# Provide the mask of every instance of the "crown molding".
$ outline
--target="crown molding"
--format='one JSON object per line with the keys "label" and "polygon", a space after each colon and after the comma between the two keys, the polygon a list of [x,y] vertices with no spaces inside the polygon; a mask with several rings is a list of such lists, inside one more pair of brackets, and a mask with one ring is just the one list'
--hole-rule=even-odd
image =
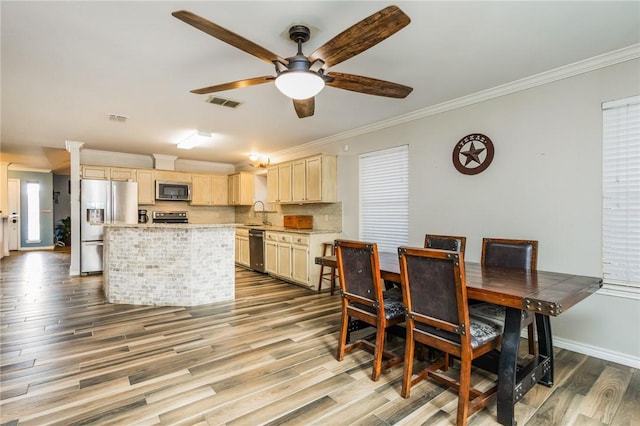
{"label": "crown molding", "polygon": [[381,130],[390,127],[461,108],[481,102],[550,83],[635,59],[640,58],[640,43],[633,45],[564,66],[528,77],[455,99],[379,122],[313,141],[274,153],[273,156],[285,157],[300,151],[307,151],[313,148]]}

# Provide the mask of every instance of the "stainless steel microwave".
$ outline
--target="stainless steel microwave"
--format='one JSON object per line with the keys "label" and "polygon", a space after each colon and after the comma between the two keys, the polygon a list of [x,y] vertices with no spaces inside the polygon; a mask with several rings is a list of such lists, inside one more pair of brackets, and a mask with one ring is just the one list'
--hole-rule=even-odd
{"label": "stainless steel microwave", "polygon": [[186,201],[191,201],[191,184],[184,182],[168,182],[156,181],[156,200]]}

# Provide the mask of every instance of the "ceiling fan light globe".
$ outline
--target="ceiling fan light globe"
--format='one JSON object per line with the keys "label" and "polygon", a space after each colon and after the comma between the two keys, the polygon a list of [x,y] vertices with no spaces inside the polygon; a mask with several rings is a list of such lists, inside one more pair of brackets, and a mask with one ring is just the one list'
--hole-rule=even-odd
{"label": "ceiling fan light globe", "polygon": [[299,100],[311,98],[318,94],[324,88],[324,80],[316,73],[308,71],[287,71],[282,73],[276,78],[275,83],[276,87],[286,96],[290,98]]}

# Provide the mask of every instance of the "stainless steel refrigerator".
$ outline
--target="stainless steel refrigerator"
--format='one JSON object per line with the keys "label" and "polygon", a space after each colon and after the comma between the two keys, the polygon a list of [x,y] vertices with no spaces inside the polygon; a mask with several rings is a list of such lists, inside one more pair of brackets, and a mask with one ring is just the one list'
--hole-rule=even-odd
{"label": "stainless steel refrigerator", "polygon": [[133,224],[138,223],[137,198],[138,187],[136,182],[95,180],[81,180],[81,190],[80,195],[81,203],[81,216],[80,237],[81,243],[80,272],[84,274],[101,272],[103,268],[103,230],[104,224],[112,223]]}

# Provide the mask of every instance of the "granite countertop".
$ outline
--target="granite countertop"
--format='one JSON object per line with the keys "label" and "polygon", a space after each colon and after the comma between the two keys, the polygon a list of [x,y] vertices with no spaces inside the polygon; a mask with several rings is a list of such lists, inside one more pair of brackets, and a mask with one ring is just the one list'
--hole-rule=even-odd
{"label": "granite countertop", "polygon": [[249,224],[230,223],[226,224],[208,224],[190,223],[186,224],[180,223],[150,223],[138,223],[134,224],[116,223],[104,224],[104,226],[111,227],[150,228],[148,229],[169,228],[211,228],[232,227],[246,229],[260,229],[268,231],[293,233],[310,235],[311,234],[318,234],[339,233],[341,231],[317,229],[292,229],[281,226],[264,225],[260,224],[253,225]]}
{"label": "granite countertop", "polygon": [[107,224],[104,224],[104,226],[109,227],[118,227],[141,228],[149,228],[153,229],[162,228],[182,228],[180,229],[189,228],[223,228],[236,227],[237,224],[197,224],[191,223],[187,224],[181,223],[138,223],[134,224],[116,223],[111,223]]}
{"label": "granite countertop", "polygon": [[286,228],[282,226],[278,226],[257,224],[253,225],[249,224],[237,224],[237,228],[252,229],[260,229],[268,231],[293,233],[310,235],[311,234],[320,234],[337,233],[341,233],[341,231],[321,229],[298,229]]}

